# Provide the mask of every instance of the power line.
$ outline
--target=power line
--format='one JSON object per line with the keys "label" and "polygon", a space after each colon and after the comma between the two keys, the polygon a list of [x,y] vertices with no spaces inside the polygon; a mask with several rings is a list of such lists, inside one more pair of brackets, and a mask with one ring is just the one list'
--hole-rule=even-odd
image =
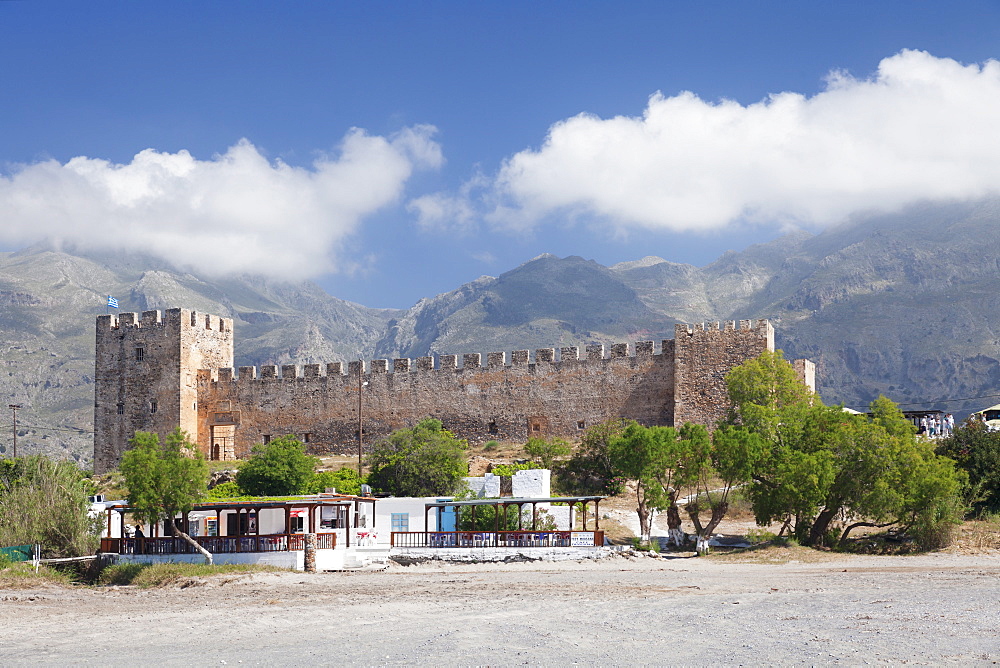
{"label": "power line", "polygon": [[20,429],[28,431],[57,431],[70,432],[84,434],[94,434],[93,430],[75,427],[49,427],[26,424],[18,420],[17,427]]}
{"label": "power line", "polygon": [[[930,401],[918,402],[897,403],[896,406],[917,406],[924,405],[945,404],[1000,397],[1000,394],[992,394],[973,397],[950,399],[943,399]],[[846,407],[853,408],[867,408],[869,405],[854,405]]]}

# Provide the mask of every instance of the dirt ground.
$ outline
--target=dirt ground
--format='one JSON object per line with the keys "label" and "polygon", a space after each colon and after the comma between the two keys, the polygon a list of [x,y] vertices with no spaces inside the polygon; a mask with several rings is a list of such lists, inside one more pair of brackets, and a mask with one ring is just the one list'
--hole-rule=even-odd
{"label": "dirt ground", "polygon": [[947,553],[902,557],[849,556],[794,548],[771,548],[765,555],[694,557],[614,557],[595,562],[394,566],[383,572],[315,574],[283,573],[202,579],[159,589],[124,587],[43,587],[0,590],[0,665],[310,665],[500,665],[735,664],[994,663],[1000,659],[1000,553],[991,550],[977,554]]}

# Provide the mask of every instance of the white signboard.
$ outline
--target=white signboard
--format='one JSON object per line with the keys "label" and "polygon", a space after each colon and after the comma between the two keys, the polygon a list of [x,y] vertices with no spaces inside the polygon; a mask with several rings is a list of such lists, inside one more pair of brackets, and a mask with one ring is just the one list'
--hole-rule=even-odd
{"label": "white signboard", "polygon": [[595,537],[594,532],[572,532],[571,537],[571,546],[576,547],[590,547],[594,546]]}

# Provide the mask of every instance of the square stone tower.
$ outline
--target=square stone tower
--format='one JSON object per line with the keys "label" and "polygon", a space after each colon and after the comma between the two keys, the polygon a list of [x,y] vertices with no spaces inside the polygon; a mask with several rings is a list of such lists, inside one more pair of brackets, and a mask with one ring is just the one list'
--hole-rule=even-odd
{"label": "square stone tower", "polygon": [[197,441],[197,369],[228,367],[233,365],[233,320],[180,308],[164,311],[144,311],[139,318],[136,313],[98,316],[96,331],[94,430],[94,473],[104,473],[117,467],[135,431],[154,431],[163,438],[178,425]]}

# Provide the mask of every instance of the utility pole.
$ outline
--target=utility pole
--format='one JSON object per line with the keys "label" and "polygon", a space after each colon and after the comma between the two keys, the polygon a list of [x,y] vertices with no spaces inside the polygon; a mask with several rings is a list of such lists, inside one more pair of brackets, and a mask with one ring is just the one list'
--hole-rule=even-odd
{"label": "utility pole", "polygon": [[363,431],[362,412],[362,374],[364,362],[361,358],[358,365],[358,469],[359,481],[363,473],[362,466]]}
{"label": "utility pole", "polygon": [[12,409],[13,415],[13,457],[16,458],[17,456],[17,410],[23,407],[21,405],[13,404],[9,404],[9,408]]}

